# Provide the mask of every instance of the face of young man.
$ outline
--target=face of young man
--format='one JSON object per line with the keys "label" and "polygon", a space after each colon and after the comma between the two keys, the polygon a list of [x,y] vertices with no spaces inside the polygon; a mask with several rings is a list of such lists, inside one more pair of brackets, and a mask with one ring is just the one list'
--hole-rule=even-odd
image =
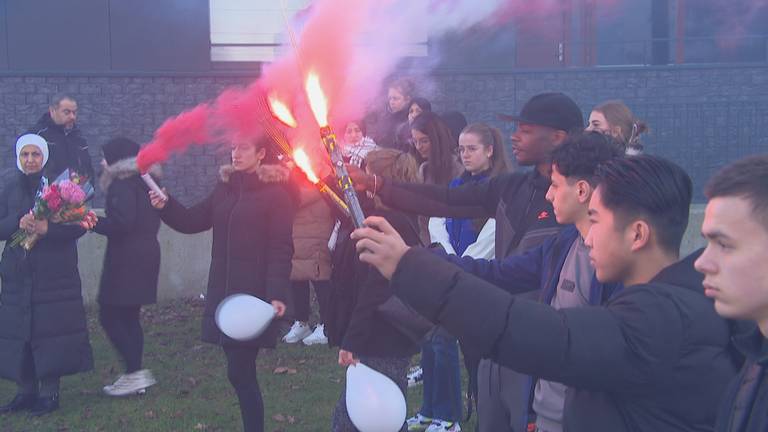
{"label": "face of young man", "polygon": [[557,145],[555,135],[555,130],[549,127],[520,122],[517,126],[516,130],[511,136],[512,146],[512,150],[518,163],[524,166],[536,165],[543,162],[546,162]]}
{"label": "face of young man", "polygon": [[557,222],[560,224],[571,224],[576,223],[579,218],[583,213],[585,204],[579,198],[589,193],[584,188],[586,183],[582,180],[570,179],[562,175],[555,164],[552,165],[551,184],[546,195],[546,199],[552,203]]}
{"label": "face of young man", "polygon": [[704,221],[702,227],[702,233],[707,240],[707,247],[695,264],[696,269],[705,275],[704,284],[705,294],[714,299],[716,311],[723,317],[768,322],[768,230],[761,219],[757,219],[748,199],[741,197],[716,197],[709,201],[706,208]]}
{"label": "face of young man", "polygon": [[605,283],[622,282],[629,273],[631,268],[633,236],[630,229],[624,226],[621,220],[617,220],[616,214],[603,204],[601,188],[599,185],[592,194],[589,206],[590,229],[584,243],[591,249],[590,256],[592,264],[596,271],[596,276],[599,281]]}

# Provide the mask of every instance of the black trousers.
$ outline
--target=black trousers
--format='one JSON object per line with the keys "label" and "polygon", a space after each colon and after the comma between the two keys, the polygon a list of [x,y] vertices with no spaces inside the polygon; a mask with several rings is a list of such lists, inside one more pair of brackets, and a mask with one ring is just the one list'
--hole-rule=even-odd
{"label": "black trousers", "polygon": [[[309,320],[310,312],[310,281],[293,281],[291,288],[291,295],[294,311],[294,317],[296,321],[306,322]],[[321,323],[325,323],[325,318],[324,313],[328,310],[326,306],[330,295],[330,281],[311,281],[315,291],[319,306],[319,311]]]}
{"label": "black trousers", "polygon": [[27,395],[29,394],[47,397],[58,394],[59,390],[60,377],[39,378],[36,372],[30,344],[26,343],[24,349],[24,359],[22,365],[21,378],[17,383],[17,393]]}
{"label": "black trousers", "polygon": [[124,361],[126,368],[126,373],[131,373],[142,369],[143,346],[144,342],[143,330],[139,320],[141,305],[122,306],[108,305],[100,305],[99,314],[100,323],[112,344]]}
{"label": "black trousers", "polygon": [[264,409],[263,400],[257,378],[255,361],[258,353],[258,348],[227,346],[223,347],[227,362],[227,376],[237,395],[242,419],[244,432],[264,432]]}

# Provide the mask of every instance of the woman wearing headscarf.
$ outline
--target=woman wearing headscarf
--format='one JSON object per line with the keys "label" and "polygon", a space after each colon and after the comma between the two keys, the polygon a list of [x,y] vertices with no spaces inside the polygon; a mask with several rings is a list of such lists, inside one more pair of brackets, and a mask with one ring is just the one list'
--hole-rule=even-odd
{"label": "woman wearing headscarf", "polygon": [[157,238],[161,218],[151,205],[148,195],[148,188],[139,175],[135,160],[140,148],[136,142],[125,138],[115,138],[106,143],[102,149],[103,157],[100,184],[102,190],[106,191],[106,217],[100,219],[92,230],[107,237],[107,245],[99,288],[99,320],[113,347],[117,350],[125,365],[125,372],[112,384],[103,387],[104,393],[111,396],[124,396],[142,392],[156,382],[150,370],[142,368],[143,344],[143,330],[140,323],[140,306],[156,303],[158,278],[160,263],[160,248]]}
{"label": "woman wearing headscarf", "polygon": [[[76,240],[87,231],[79,225],[60,224],[34,218],[30,212],[42,183],[42,171],[48,159],[47,142],[37,134],[27,134],[20,137],[16,143],[17,166],[21,172],[8,183],[0,196],[0,239],[6,242],[0,262],[0,276],[2,283],[0,294],[0,377],[17,382],[17,395],[8,403],[0,407],[0,413],[31,411],[32,416],[44,415],[59,408],[59,380],[61,376],[88,371],[94,367],[81,291]],[[39,235],[40,239],[29,252],[19,246],[10,246],[10,238],[19,229]]]}

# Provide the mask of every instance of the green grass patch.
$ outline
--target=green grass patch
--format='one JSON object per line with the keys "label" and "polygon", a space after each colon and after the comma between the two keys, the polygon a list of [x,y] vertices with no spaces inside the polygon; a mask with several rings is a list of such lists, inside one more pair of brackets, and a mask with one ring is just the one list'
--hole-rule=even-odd
{"label": "green grass patch", "polygon": [[[121,398],[103,396],[100,388],[116,379],[123,367],[99,326],[95,309],[89,310],[88,321],[95,360],[95,371],[62,378],[61,385],[61,406],[59,410],[43,418],[31,419],[24,413],[0,416],[0,432],[19,432],[208,431],[237,431],[241,429],[240,416],[235,394],[227,381],[224,355],[219,347],[199,341],[202,303],[193,299],[145,307],[142,313],[142,322],[145,332],[144,366],[152,370],[159,382],[144,395]],[[330,430],[330,418],[344,382],[344,369],[337,364],[337,350],[323,345],[307,347],[302,344],[280,344],[276,350],[266,350],[260,353],[257,363],[258,376],[265,402],[266,431],[322,432]],[[10,400],[15,394],[15,383],[0,380],[0,404]],[[410,390],[408,395],[409,415],[413,414],[421,402],[421,386]],[[461,428],[470,432],[475,429],[469,424]],[[284,373],[274,373],[277,368],[288,368]]]}

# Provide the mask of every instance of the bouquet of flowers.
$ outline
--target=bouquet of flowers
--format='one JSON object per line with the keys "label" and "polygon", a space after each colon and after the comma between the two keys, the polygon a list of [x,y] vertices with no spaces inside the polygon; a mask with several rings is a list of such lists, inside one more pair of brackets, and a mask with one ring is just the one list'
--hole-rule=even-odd
{"label": "bouquet of flowers", "polygon": [[[41,183],[35,198],[34,206],[30,212],[36,220],[47,220],[52,223],[76,224],[87,220],[91,218],[86,202],[94,195],[94,189],[88,178],[66,169],[53,183],[49,185],[45,177],[41,177]],[[12,237],[10,247],[20,245],[28,252],[40,238],[39,234],[20,229]]]}

